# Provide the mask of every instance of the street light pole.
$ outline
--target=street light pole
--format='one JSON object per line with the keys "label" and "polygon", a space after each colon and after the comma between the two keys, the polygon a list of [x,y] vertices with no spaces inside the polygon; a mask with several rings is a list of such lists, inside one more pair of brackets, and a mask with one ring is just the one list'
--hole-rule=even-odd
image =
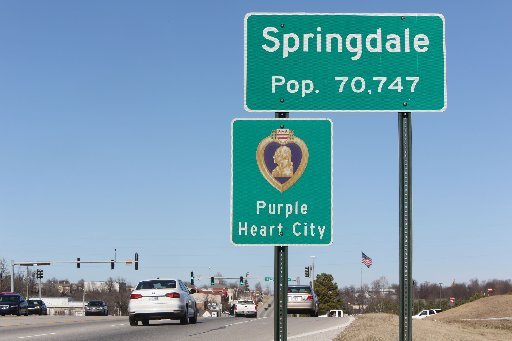
{"label": "street light pole", "polygon": [[11,279],[10,277],[11,281],[10,290],[12,292],[14,292],[14,260],[11,260]]}

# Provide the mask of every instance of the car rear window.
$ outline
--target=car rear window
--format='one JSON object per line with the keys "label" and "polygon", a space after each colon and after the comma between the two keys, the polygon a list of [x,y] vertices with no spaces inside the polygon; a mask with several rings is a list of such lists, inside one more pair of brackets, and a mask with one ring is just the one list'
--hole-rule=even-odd
{"label": "car rear window", "polygon": [[288,287],[288,293],[311,293],[311,288],[309,287]]}
{"label": "car rear window", "polygon": [[149,281],[145,281],[139,282],[139,283],[136,288],[136,290],[145,289],[172,289],[176,288],[176,281],[174,280],[151,280]]}
{"label": "car rear window", "polygon": [[19,302],[19,296],[13,295],[1,295],[0,298],[0,302]]}
{"label": "car rear window", "polygon": [[103,302],[101,301],[91,301],[87,304],[90,306],[103,306]]}
{"label": "car rear window", "polygon": [[238,304],[246,304],[244,305],[254,304],[253,301],[238,301]]}

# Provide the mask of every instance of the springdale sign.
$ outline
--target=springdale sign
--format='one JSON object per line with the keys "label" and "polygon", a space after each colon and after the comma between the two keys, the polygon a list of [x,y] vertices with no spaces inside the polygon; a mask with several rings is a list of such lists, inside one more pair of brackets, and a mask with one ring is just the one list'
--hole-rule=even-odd
{"label": "springdale sign", "polygon": [[446,105],[445,20],[441,14],[352,14],[276,13],[248,13],[245,18],[245,109],[249,111],[445,111]]}
{"label": "springdale sign", "polygon": [[234,245],[328,245],[332,242],[332,122],[327,119],[269,119],[265,120],[235,119],[232,123],[232,155],[231,240]]}

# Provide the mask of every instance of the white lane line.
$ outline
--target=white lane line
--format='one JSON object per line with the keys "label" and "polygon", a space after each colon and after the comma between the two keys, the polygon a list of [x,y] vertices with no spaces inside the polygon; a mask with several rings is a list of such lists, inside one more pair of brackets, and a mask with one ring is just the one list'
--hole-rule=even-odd
{"label": "white lane line", "polygon": [[28,338],[44,336],[55,335],[56,333],[54,332],[53,333],[43,334],[39,334],[33,335],[21,336],[17,338],[19,339],[24,339]]}
{"label": "white lane line", "polygon": [[309,336],[326,332],[340,329],[342,330],[352,323],[355,318],[351,316],[349,316],[349,318],[347,322],[343,324],[336,326],[324,329],[306,333],[301,334],[292,336],[287,337],[288,340],[293,339],[295,339]]}

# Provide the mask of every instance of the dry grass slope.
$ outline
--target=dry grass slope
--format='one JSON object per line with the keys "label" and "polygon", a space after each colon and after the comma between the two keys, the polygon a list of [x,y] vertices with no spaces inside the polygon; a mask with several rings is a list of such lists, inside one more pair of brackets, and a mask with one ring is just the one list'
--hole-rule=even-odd
{"label": "dry grass slope", "polygon": [[[512,341],[512,295],[500,295],[481,299],[450,310],[430,318],[413,321],[413,340],[418,341],[444,340],[463,341],[486,341],[490,340],[503,341]],[[355,321],[335,339],[339,341],[396,341],[398,337],[398,327],[399,321],[398,316],[389,314],[366,314],[357,317]],[[502,318],[510,316],[511,320],[484,320],[491,318]]]}

